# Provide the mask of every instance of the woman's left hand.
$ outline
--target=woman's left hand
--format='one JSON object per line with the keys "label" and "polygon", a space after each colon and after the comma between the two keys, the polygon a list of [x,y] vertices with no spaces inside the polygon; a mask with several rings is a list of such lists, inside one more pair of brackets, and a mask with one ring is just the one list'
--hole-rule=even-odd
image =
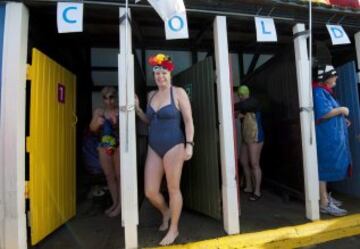
{"label": "woman's left hand", "polygon": [[185,148],[185,161],[190,160],[193,154],[193,146],[189,144],[187,144]]}
{"label": "woman's left hand", "polygon": [[349,119],[345,118],[346,125],[348,128],[351,124],[351,121]]}

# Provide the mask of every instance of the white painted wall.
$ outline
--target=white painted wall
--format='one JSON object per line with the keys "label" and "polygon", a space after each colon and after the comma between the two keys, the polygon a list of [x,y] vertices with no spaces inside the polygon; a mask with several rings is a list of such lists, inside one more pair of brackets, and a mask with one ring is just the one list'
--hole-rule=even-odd
{"label": "white painted wall", "polygon": [[4,34],[4,41],[2,77],[0,135],[0,190],[2,199],[4,204],[4,208],[0,213],[0,232],[2,240],[0,242],[0,249],[24,249],[27,247],[25,206],[25,113],[26,67],[28,36],[28,29],[29,13],[25,6],[21,3],[10,2],[6,4],[6,10]]}

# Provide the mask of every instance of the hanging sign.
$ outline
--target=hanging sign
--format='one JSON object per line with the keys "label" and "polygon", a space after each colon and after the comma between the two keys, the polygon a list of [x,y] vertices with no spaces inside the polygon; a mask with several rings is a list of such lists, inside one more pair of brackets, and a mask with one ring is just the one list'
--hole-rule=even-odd
{"label": "hanging sign", "polygon": [[188,31],[188,27],[187,23],[186,12],[179,12],[172,16],[168,21],[164,22],[165,26],[165,30],[166,38],[167,40],[178,39],[185,39],[189,38]]}
{"label": "hanging sign", "polygon": [[83,4],[81,3],[59,2],[57,4],[57,22],[58,32],[60,33],[81,32],[83,31]]}
{"label": "hanging sign", "polygon": [[333,45],[348,44],[350,44],[351,43],[349,38],[341,25],[326,25],[327,28],[331,38],[332,42]]}
{"label": "hanging sign", "polygon": [[273,18],[257,17],[255,17],[256,32],[257,36],[257,41],[260,42],[277,42],[277,35],[275,26]]}
{"label": "hanging sign", "polygon": [[188,33],[188,29],[186,11],[185,6],[183,0],[171,0],[173,1],[165,0],[147,0],[155,10],[157,12],[164,22],[166,37],[167,40],[174,39],[185,39],[189,37]]}

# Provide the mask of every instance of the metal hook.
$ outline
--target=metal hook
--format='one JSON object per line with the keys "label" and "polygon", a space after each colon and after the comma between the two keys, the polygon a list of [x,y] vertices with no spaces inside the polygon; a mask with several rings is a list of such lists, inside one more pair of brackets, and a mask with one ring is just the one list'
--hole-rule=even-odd
{"label": "metal hook", "polygon": [[256,16],[260,16],[259,15],[261,12],[263,8],[261,6],[259,10],[258,8],[258,12],[257,10]]}
{"label": "metal hook", "polygon": [[276,8],[277,7],[272,7],[267,16],[270,16]]}
{"label": "metal hook", "polygon": [[341,24],[341,22],[348,16],[344,15],[343,15],[337,23],[337,24]]}
{"label": "metal hook", "polygon": [[326,22],[328,25],[332,19],[338,14],[336,13],[334,13]]}

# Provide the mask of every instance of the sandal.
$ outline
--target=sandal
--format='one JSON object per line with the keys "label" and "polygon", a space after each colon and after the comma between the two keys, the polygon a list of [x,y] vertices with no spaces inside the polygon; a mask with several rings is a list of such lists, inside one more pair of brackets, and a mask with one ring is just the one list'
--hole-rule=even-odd
{"label": "sandal", "polygon": [[260,195],[256,195],[254,192],[251,196],[250,194],[249,200],[251,201],[255,201],[259,200],[262,196],[260,193]]}
{"label": "sandal", "polygon": [[246,191],[244,187],[242,190],[243,193],[248,194],[253,193],[253,191],[249,190],[251,191]]}

